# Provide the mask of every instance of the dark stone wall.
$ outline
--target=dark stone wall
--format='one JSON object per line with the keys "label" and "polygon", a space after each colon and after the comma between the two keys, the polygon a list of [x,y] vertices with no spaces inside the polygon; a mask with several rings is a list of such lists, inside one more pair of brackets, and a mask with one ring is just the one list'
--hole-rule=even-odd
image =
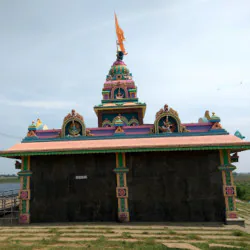
{"label": "dark stone wall", "polygon": [[128,174],[129,200],[130,215],[131,221],[177,221],[179,222],[192,221],[196,222],[201,221],[214,221],[225,222],[225,205],[222,186],[222,176],[218,168],[220,164],[219,155],[219,151],[190,151],[188,152],[161,152],[139,153],[131,153],[127,154],[127,165],[130,170]]}
{"label": "dark stone wall", "polygon": [[[113,170],[115,167],[115,154],[100,154],[88,155],[48,156],[31,157],[31,171],[33,171],[31,185],[31,204],[30,208],[31,216],[31,222],[40,222],[95,221],[116,221],[117,215],[116,180]],[[87,175],[88,179],[84,180],[76,180],[74,176]]]}
{"label": "dark stone wall", "polygon": [[[129,169],[127,178],[129,194],[129,208],[131,221],[214,221],[225,222],[225,209],[221,173],[218,169],[219,164],[219,151],[190,151],[188,152],[164,152],[130,153],[126,154],[126,162]],[[112,221],[117,221],[116,175],[113,171],[115,167],[115,154],[89,154],[85,155],[47,156],[31,157],[31,171],[33,172],[31,180],[31,222],[37,222]],[[88,179],[84,180],[75,180],[76,175],[87,175]]]}

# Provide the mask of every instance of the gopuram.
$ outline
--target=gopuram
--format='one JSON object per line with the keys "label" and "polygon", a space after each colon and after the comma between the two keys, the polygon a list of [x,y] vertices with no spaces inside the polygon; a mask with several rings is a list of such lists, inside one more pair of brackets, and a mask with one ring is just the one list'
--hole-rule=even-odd
{"label": "gopuram", "polygon": [[20,204],[19,223],[24,224],[42,222],[88,222],[92,221],[149,222],[208,222],[237,223],[242,220],[238,217],[236,207],[236,189],[233,178],[232,171],[236,168],[232,163],[238,161],[238,152],[250,149],[250,142],[245,142],[239,132],[232,136],[222,127],[220,117],[206,110],[204,117],[200,118],[197,123],[182,123],[177,111],[164,102],[156,113],[155,118],[152,124],[144,124],[143,120],[146,110],[146,104],[139,101],[137,94],[137,87],[129,70],[123,59],[126,53],[123,43],[125,39],[122,31],[115,16],[117,39],[117,57],[109,71],[102,89],[102,103],[93,107],[97,117],[99,127],[93,128],[86,127],[87,122],[82,115],[73,110],[62,119],[61,128],[49,130],[40,119],[30,125],[26,136],[21,142],[6,150],[0,152],[0,156],[17,159],[16,167],[20,169],[19,175],[20,181]]}

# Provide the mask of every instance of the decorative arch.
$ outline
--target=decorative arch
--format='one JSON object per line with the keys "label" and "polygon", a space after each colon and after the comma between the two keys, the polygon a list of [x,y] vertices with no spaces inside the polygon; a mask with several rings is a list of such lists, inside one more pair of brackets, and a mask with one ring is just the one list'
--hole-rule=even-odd
{"label": "decorative arch", "polygon": [[168,105],[165,105],[164,108],[159,110],[156,114],[156,116],[154,124],[154,132],[157,133],[173,133],[184,132],[183,129],[184,128],[181,124],[181,122],[179,118],[178,113],[174,110],[172,108],[168,109]]}
{"label": "decorative arch", "polygon": [[116,120],[119,119],[121,119],[126,127],[126,124],[127,126],[129,122],[128,121],[126,117],[122,116],[119,114],[119,115],[115,117],[112,121],[112,125],[114,125]]}
{"label": "decorative arch", "polygon": [[111,93],[111,99],[117,99],[116,96],[116,92],[117,94],[120,88],[120,90],[121,94],[125,95],[120,99],[127,98],[128,98],[128,91],[126,86],[122,85],[120,86],[116,86],[112,88]]}
{"label": "decorative arch", "polygon": [[76,113],[75,110],[72,110],[64,119],[61,131],[61,137],[71,137],[86,136],[86,127],[83,118],[80,114]]}
{"label": "decorative arch", "polygon": [[139,121],[137,119],[133,118],[129,120],[128,125],[131,126],[138,126],[139,125]]}
{"label": "decorative arch", "polygon": [[102,127],[112,127],[113,125],[111,121],[106,118],[102,123]]}

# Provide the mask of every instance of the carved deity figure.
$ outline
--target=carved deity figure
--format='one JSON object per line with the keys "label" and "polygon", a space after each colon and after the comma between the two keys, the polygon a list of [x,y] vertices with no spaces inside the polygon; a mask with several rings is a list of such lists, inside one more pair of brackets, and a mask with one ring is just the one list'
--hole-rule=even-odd
{"label": "carved deity figure", "polygon": [[76,125],[74,121],[75,120],[73,120],[70,126],[69,131],[69,136],[74,136],[72,137],[80,136],[80,133],[79,135],[80,131],[80,128],[78,124]]}
{"label": "carved deity figure", "polygon": [[161,126],[159,126],[159,130],[163,132],[172,133],[171,128],[172,128],[172,124],[168,121],[168,116],[167,116],[165,121],[163,121],[163,125]]}
{"label": "carved deity figure", "polygon": [[121,94],[120,89],[119,87],[118,92],[116,96],[116,99],[123,99],[124,98],[124,94]]}
{"label": "carved deity figure", "polygon": [[166,103],[164,106],[164,112],[168,112],[168,105]]}

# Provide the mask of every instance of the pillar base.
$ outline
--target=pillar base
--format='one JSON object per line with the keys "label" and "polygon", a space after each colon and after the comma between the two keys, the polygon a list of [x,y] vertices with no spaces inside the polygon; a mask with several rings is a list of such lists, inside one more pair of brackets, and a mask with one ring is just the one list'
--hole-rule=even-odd
{"label": "pillar base", "polygon": [[240,226],[245,227],[245,220],[243,218],[237,217],[239,218],[226,218],[226,225],[236,225]]}
{"label": "pillar base", "polygon": [[22,224],[30,224],[30,214],[26,213],[27,214],[20,214],[19,217],[19,223]]}
{"label": "pillar base", "polygon": [[118,212],[118,218],[119,222],[129,222],[130,221],[129,216],[129,212]]}

